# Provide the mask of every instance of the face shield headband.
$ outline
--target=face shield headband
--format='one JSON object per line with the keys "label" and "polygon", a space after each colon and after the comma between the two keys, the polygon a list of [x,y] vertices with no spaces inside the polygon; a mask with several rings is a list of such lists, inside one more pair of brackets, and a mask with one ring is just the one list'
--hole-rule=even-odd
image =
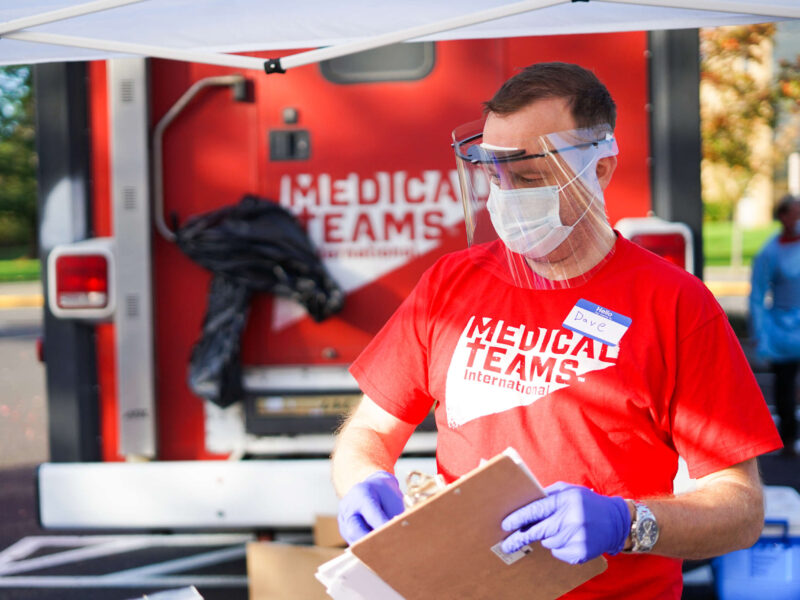
{"label": "face shield headband", "polygon": [[612,129],[607,125],[548,134],[533,139],[522,148],[498,147],[483,142],[483,121],[478,121],[458,128],[453,135],[469,245],[475,257],[491,250],[495,255],[504,254],[503,271],[510,276],[516,286],[540,288],[568,287],[589,276],[588,264],[602,251],[601,258],[607,254],[609,235],[614,236],[604,214],[603,189],[597,177],[598,160],[618,154]]}

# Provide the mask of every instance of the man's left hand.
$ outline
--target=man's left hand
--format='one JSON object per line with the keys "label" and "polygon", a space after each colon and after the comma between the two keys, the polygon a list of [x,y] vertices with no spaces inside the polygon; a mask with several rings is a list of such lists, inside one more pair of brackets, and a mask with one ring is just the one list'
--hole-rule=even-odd
{"label": "man's left hand", "polygon": [[513,553],[529,543],[540,541],[544,547],[550,549],[555,557],[571,564],[580,564],[606,553],[614,555],[623,549],[631,528],[631,518],[628,506],[623,498],[600,495],[585,487],[559,482],[545,488],[548,495],[517,510],[506,517],[501,525],[504,530],[513,533],[502,542],[502,550],[507,553]]}

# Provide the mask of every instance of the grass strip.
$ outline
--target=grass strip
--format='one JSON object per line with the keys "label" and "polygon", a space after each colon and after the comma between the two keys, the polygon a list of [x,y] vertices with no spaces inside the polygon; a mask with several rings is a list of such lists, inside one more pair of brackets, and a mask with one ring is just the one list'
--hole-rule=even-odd
{"label": "grass strip", "polygon": [[29,281],[33,281],[38,280],[41,276],[41,267],[39,259],[17,258],[12,260],[0,260],[0,282]]}

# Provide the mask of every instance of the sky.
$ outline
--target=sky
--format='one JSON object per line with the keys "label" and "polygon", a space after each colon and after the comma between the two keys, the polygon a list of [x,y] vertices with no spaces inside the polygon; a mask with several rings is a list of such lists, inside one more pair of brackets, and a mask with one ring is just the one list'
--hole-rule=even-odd
{"label": "sky", "polygon": [[779,22],[777,25],[777,32],[775,38],[774,56],[776,60],[786,59],[793,60],[800,52],[800,21],[795,20],[793,21]]}

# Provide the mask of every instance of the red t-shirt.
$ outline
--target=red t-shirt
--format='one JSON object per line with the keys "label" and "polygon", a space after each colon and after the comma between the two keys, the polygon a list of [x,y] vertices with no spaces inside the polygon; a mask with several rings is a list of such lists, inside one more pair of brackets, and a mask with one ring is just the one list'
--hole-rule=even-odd
{"label": "red t-shirt", "polygon": [[[633,499],[672,493],[679,455],[686,459],[691,477],[701,477],[782,446],[757,383],[721,307],[700,280],[620,237],[613,254],[586,283],[565,289],[535,290],[518,288],[484,268],[493,260],[491,245],[480,258],[473,249],[444,256],[424,274],[414,290],[350,368],[364,393],[384,409],[407,423],[420,423],[435,405],[438,469],[449,482],[510,446],[515,448],[544,487],[559,480],[590,487],[599,493]],[[681,598],[681,561],[653,555],[618,555],[610,558],[608,570],[565,597],[573,598]],[[588,305],[616,315],[615,336],[622,336],[614,346],[612,332],[595,334]],[[563,325],[578,318],[582,334]]]}

